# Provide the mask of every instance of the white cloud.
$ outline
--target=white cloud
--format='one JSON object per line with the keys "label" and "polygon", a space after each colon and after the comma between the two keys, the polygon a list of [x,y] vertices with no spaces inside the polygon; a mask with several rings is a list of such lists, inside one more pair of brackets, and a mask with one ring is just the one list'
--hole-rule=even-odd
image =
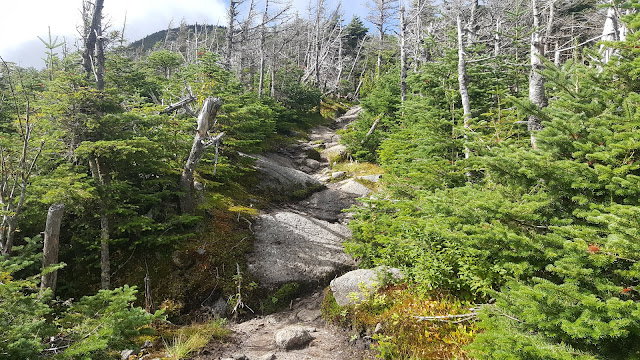
{"label": "white cloud", "polygon": [[[77,28],[81,21],[81,8],[82,0],[0,0],[2,7],[0,14],[0,55],[6,60],[16,62],[23,66],[42,67],[45,47],[36,37],[47,38],[49,25],[53,36],[65,37],[71,50],[74,50],[74,40],[78,35]],[[173,26],[178,26],[183,19],[188,23],[192,23],[225,25],[228,0],[104,0],[104,13],[111,30],[121,30],[126,15],[126,28],[125,35],[128,40],[134,41],[154,32],[167,28],[169,22],[173,19]],[[364,18],[366,11],[362,3],[369,0],[342,0],[342,12],[347,23],[355,13]],[[292,0],[301,17],[308,17],[309,0]],[[335,8],[340,0],[327,0],[326,5],[329,10]],[[316,0],[310,0],[315,6]]]}
{"label": "white cloud", "polygon": [[[42,66],[40,57],[44,56],[44,47],[37,38],[39,36],[46,39],[48,35],[48,29],[50,25],[52,35],[70,40],[77,36],[77,27],[81,21],[81,0],[2,0],[2,12],[0,12],[0,55],[8,60],[18,62],[25,66]],[[126,14],[127,24],[125,36],[131,40],[135,40],[148,34],[166,28],[171,19],[176,27],[182,19],[189,23],[224,24],[226,2],[221,0],[104,0],[104,13],[113,30],[121,30]]]}

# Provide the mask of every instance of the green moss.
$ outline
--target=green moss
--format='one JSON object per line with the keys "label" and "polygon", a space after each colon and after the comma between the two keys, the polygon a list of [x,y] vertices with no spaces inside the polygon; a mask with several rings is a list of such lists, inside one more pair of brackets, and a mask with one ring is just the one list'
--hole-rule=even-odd
{"label": "green moss", "polygon": [[263,301],[261,307],[263,312],[266,314],[274,313],[287,307],[293,299],[295,299],[300,293],[301,288],[299,284],[295,282],[285,284],[273,293],[267,296],[266,300]]}

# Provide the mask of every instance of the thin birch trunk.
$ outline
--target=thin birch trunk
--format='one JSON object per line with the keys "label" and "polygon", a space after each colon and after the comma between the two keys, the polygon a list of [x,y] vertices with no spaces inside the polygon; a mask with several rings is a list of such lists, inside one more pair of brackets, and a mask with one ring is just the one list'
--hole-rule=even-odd
{"label": "thin birch trunk", "polygon": [[406,85],[407,69],[407,62],[406,39],[406,29],[405,12],[405,8],[406,7],[402,6],[399,11],[400,29],[400,63],[401,61],[400,70],[400,79],[401,101],[404,105],[406,98],[407,83]]}
{"label": "thin birch trunk", "polygon": [[[471,113],[471,109],[468,88],[468,81],[466,69],[466,63],[463,39],[463,29],[460,14],[457,17],[458,56],[458,75],[459,89],[463,110],[463,125],[465,129],[470,129]],[[469,158],[470,154],[469,150],[465,145],[465,158]]]}
{"label": "thin birch trunk", "polygon": [[[539,108],[544,108],[547,104],[547,99],[545,93],[545,89],[544,85],[545,81],[544,77],[540,72],[543,68],[543,61],[544,51],[543,40],[540,31],[540,16],[537,7],[536,0],[532,0],[533,24],[534,29],[531,36],[530,57],[531,68],[529,78],[529,100]],[[540,118],[534,115],[530,115],[528,121],[528,129],[530,133],[532,148],[536,148],[536,133],[543,128]]]}

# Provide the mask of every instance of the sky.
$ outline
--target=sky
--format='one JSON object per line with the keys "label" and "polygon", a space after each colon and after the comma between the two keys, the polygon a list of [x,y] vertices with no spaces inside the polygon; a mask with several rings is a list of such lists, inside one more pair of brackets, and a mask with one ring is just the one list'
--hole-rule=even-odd
{"label": "sky", "polygon": [[[38,38],[47,39],[49,26],[53,39],[58,36],[60,41],[65,39],[70,50],[75,50],[75,39],[78,35],[77,28],[81,22],[81,0],[0,0],[2,7],[0,14],[0,55],[6,61],[14,62],[24,67],[42,68],[44,64],[43,58],[46,48]],[[125,38],[134,41],[154,32],[167,28],[170,21],[177,27],[183,18],[187,23],[204,23],[225,25],[227,0],[104,0],[104,11],[105,19],[111,26],[110,30],[121,30],[126,16]],[[345,15],[345,21],[350,21],[352,14],[366,12],[363,5],[359,5],[360,0],[346,0],[342,8]],[[306,14],[307,0],[294,0],[294,6],[301,14]],[[328,3],[328,7],[335,6],[338,0],[333,0]]]}

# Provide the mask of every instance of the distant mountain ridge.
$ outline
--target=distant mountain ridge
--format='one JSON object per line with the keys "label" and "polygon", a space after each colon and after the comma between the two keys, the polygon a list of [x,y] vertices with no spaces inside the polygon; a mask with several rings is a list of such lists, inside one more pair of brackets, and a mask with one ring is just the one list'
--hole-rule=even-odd
{"label": "distant mountain ridge", "polygon": [[[206,32],[209,33],[216,29],[220,31],[227,28],[223,26],[207,25],[193,24],[186,24],[178,27],[171,28],[158,31],[144,37],[143,38],[133,42],[129,46],[130,48],[144,51],[152,49],[159,42],[163,43],[165,40],[169,42],[177,40],[181,34],[192,36],[196,33],[196,25],[198,34]],[[169,32],[169,36],[167,38],[167,32]]]}

